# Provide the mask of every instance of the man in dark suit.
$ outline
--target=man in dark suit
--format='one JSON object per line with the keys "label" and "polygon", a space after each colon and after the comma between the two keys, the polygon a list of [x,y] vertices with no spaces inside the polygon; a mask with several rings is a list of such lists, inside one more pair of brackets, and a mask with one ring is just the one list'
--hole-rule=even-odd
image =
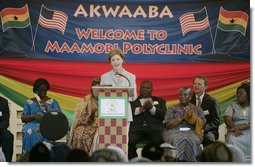
{"label": "man in dark suit", "polygon": [[7,129],[9,126],[10,111],[9,110],[8,101],[2,97],[0,97],[0,145],[2,146],[2,150],[5,156],[7,162],[11,162],[13,153],[13,145],[14,137],[12,133],[8,130]]}
{"label": "man in dark suit", "polygon": [[135,157],[137,157],[136,148],[136,144],[142,141],[146,140],[154,144],[159,145],[163,143],[164,142],[162,136],[163,124],[162,122],[164,118],[164,116],[166,112],[166,101],[159,97],[153,96],[152,95],[152,82],[147,80],[143,80],[140,86],[140,95],[135,101],[131,102],[131,105],[133,117],[133,122],[131,122],[129,130],[128,154],[129,159],[131,159]]}
{"label": "man in dark suit", "polygon": [[193,83],[194,93],[191,100],[191,103],[201,107],[203,109],[206,120],[206,123],[204,131],[203,146],[205,147],[208,145],[213,143],[218,139],[219,135],[218,131],[220,123],[220,109],[218,104],[215,98],[214,98],[205,92],[208,86],[208,81],[206,77],[202,76],[197,76],[193,79]]}

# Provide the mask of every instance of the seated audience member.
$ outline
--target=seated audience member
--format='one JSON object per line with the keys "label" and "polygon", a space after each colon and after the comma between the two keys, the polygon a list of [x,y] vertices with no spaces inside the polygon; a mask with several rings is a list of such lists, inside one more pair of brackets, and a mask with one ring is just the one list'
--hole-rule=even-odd
{"label": "seated audience member", "polygon": [[68,154],[66,158],[66,162],[89,162],[90,160],[90,158],[87,152],[83,150],[79,149],[74,149],[72,150],[68,153]]}
{"label": "seated audience member", "polygon": [[136,158],[132,158],[129,162],[133,163],[142,162],[153,162],[149,159],[144,157],[134,157]]}
{"label": "seated audience member", "polygon": [[153,96],[152,95],[153,86],[151,81],[145,80],[141,82],[140,89],[140,96],[133,102],[131,102],[131,105],[133,117],[133,122],[131,122],[129,131],[128,154],[129,159],[131,159],[135,157],[137,157],[136,148],[136,144],[142,141],[147,140],[150,142],[154,143],[155,145],[159,145],[164,142],[162,136],[163,125],[162,122],[164,118],[164,116],[166,112],[166,101],[159,97]]}
{"label": "seated audience member", "polygon": [[191,95],[192,97],[192,92],[190,88],[184,87],[179,90],[179,99],[180,103],[176,105],[171,106],[165,116],[164,122],[164,127],[163,135],[164,141],[176,147],[176,158],[180,161],[196,161],[196,157],[199,153],[200,148],[199,148],[203,138],[203,130],[205,123],[205,119],[204,114],[201,108],[195,105],[190,103]]}
{"label": "seated audience member", "polygon": [[67,144],[65,143],[54,143],[56,144],[52,145],[51,150],[51,161],[54,162],[66,162],[67,157],[71,150]]}
{"label": "seated audience member", "polygon": [[197,156],[197,160],[200,162],[232,162],[232,154],[230,150],[225,144],[221,142],[217,141],[212,144],[209,145]]}
{"label": "seated audience member", "polygon": [[204,130],[204,136],[202,144],[205,147],[210,144],[214,142],[218,139],[219,135],[218,131],[220,123],[220,109],[218,104],[215,98],[214,98],[205,92],[208,86],[208,81],[206,77],[202,76],[195,76],[193,80],[193,85],[194,93],[192,97],[190,102],[202,108],[203,111],[205,115],[206,120],[206,124]]}
{"label": "seated audience member", "polygon": [[[86,151],[90,155],[96,150],[97,144],[96,139],[97,141],[98,125],[98,103],[97,98],[93,95],[92,88],[91,89],[90,93],[86,96],[84,98],[79,104],[78,102],[75,112],[75,114],[73,122],[70,133],[70,137],[68,143],[69,147],[72,149],[80,149]],[[100,79],[101,78],[97,77],[93,79],[91,83],[91,87],[99,85],[100,81]]]}
{"label": "seated audience member", "polygon": [[106,149],[101,149],[97,150],[94,152],[93,153],[91,157],[91,162],[123,162],[123,158],[115,151],[113,149],[109,149],[105,148]]}
{"label": "seated audience member", "polygon": [[244,83],[244,84],[237,88],[236,94],[237,100],[237,101],[232,102],[227,108],[224,114],[224,120],[227,127],[227,135],[226,140],[227,144],[232,144],[232,145],[241,149],[245,156],[245,162],[251,162],[251,136],[250,125],[251,117],[250,96],[250,87],[249,83]]}
{"label": "seated audience member", "polygon": [[39,78],[35,80],[33,87],[33,92],[35,93],[35,97],[32,98],[27,100],[24,105],[24,110],[21,119],[24,124],[22,130],[23,136],[22,141],[23,151],[26,152],[30,151],[30,150],[36,143],[46,141],[48,140],[42,136],[39,130],[40,122],[45,113],[52,112],[62,112],[58,103],[56,100],[51,98],[47,96],[47,91],[48,91],[50,87],[49,83],[46,79],[42,78]]}
{"label": "seated audience member", "polygon": [[242,150],[237,147],[235,147],[235,146],[231,144],[227,144],[227,145],[230,150],[232,154],[232,162],[238,162],[242,163],[245,162],[245,156]]}
{"label": "seated audience member", "polygon": [[176,147],[175,147],[168,143],[163,143],[159,146],[164,150],[163,158],[162,158],[163,160],[161,161],[168,162],[173,162],[177,160],[176,157]]}
{"label": "seated audience member", "polygon": [[9,126],[9,122],[10,114],[8,102],[5,98],[1,97],[0,98],[0,147],[2,147],[2,150],[4,154],[5,158],[5,159],[7,162],[11,162],[12,160],[13,151],[13,147],[14,137],[12,133],[8,130],[7,129]]}
{"label": "seated audience member", "polygon": [[163,159],[164,150],[158,145],[157,145],[150,143],[146,145],[145,145],[142,150],[142,155],[141,153],[142,157],[143,157],[147,158],[154,162],[161,162]]}
{"label": "seated audience member", "polygon": [[110,145],[111,146],[109,146],[106,148],[114,151],[119,155],[121,163],[122,162],[128,162],[128,158],[124,151],[124,150],[119,147]]}
{"label": "seated audience member", "polygon": [[43,142],[39,142],[30,150],[29,155],[29,162],[50,162],[51,158],[50,151],[47,147]]}

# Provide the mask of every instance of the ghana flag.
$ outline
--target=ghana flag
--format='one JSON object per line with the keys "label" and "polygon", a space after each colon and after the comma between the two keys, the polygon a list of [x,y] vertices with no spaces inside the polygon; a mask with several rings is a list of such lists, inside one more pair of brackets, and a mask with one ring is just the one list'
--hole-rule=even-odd
{"label": "ghana flag", "polygon": [[1,14],[2,28],[3,32],[10,28],[24,28],[30,25],[30,21],[29,14],[28,6],[26,3],[26,5],[20,8],[6,8],[2,10],[0,14]]}
{"label": "ghana flag", "polygon": [[249,18],[248,14],[242,11],[228,11],[221,7],[219,16],[218,23],[217,27],[223,31],[237,31],[241,33],[245,36],[246,28],[247,28],[248,18]]}

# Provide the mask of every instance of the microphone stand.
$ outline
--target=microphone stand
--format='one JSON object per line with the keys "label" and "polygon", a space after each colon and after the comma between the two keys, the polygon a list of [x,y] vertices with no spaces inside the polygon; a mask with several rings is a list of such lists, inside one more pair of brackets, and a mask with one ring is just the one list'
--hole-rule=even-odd
{"label": "microphone stand", "polygon": [[129,88],[131,85],[130,81],[125,75],[121,74],[117,71],[115,74],[115,75],[119,75],[125,78],[128,82],[129,84]]}

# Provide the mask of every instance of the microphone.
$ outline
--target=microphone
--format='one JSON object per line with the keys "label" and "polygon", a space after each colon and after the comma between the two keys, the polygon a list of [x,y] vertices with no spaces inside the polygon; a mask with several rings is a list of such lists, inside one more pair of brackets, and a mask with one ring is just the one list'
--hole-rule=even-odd
{"label": "microphone", "polygon": [[117,71],[116,70],[115,75],[119,75],[123,77],[128,81],[129,85],[130,88],[131,85],[130,80],[124,75],[122,74]]}

